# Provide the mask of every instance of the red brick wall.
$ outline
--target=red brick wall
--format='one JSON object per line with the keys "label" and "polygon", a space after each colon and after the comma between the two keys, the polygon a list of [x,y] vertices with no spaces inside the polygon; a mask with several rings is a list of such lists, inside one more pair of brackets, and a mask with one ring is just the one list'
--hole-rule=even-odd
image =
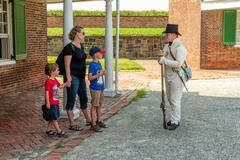
{"label": "red brick wall", "polygon": [[[154,28],[165,27],[168,21],[168,17],[154,16],[156,17],[145,17],[133,16],[129,17],[127,16],[125,17],[121,17],[121,27],[126,28]],[[105,17],[100,16],[92,17],[84,16],[80,16],[82,17],[74,17],[74,23],[75,25],[80,24],[85,27],[94,27],[101,28],[105,27]],[[48,27],[62,27],[63,25],[63,17],[48,16]],[[114,27],[116,23],[115,21],[115,17],[113,17],[113,23]]]}
{"label": "red brick wall", "polygon": [[201,44],[201,68],[208,69],[239,69],[240,67],[240,61],[239,63],[240,55],[240,48],[237,48],[233,46],[224,46],[222,42],[223,24],[223,11],[221,10],[217,10],[213,11],[203,11],[202,14],[202,23]]}
{"label": "red brick wall", "polygon": [[194,68],[200,68],[200,54],[201,24],[201,19],[200,0],[170,0],[169,3],[169,22],[179,24],[179,28],[180,32],[182,35],[180,37],[188,51],[188,55],[187,60],[190,66]]}
{"label": "red brick wall", "polygon": [[45,65],[47,61],[47,19],[46,6],[45,2],[38,2],[31,0],[26,0],[26,19],[27,41],[27,59],[23,60],[16,61],[16,64],[3,66],[0,66],[0,94],[6,93],[14,91],[19,91],[36,87],[43,85],[45,77],[43,70]]}

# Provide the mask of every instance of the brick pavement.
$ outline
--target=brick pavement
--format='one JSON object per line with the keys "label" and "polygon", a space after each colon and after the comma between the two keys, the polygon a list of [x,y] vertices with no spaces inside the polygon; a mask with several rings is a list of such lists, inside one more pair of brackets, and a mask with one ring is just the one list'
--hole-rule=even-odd
{"label": "brick pavement", "polygon": [[[45,133],[46,126],[46,122],[42,119],[41,112],[41,106],[44,101],[44,91],[43,87],[21,92],[19,92],[0,95],[1,102],[0,107],[0,159],[22,158],[26,155],[33,158],[38,156],[42,157],[46,157],[46,159],[57,159],[63,154],[67,152],[72,148],[76,146],[84,139],[88,137],[92,134],[91,130],[87,127],[81,132],[76,132],[68,130],[68,124],[67,119],[60,119],[59,123],[62,129],[68,133],[69,137],[64,139],[65,138],[51,137],[47,137]],[[119,95],[114,98],[110,98],[106,97],[105,102],[103,108],[103,119],[107,119],[115,114],[123,107],[127,106],[135,95],[137,89],[146,85],[132,79],[131,79],[121,81]],[[84,125],[84,120],[82,114],[78,120],[82,127]]]}

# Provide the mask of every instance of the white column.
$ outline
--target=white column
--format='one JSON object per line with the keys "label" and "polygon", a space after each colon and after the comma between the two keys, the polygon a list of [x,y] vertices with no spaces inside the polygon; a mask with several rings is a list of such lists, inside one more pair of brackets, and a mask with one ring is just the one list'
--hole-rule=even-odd
{"label": "white column", "polygon": [[73,27],[73,13],[72,4],[72,0],[64,0],[64,26],[63,30],[64,34],[64,46],[68,44],[70,41],[68,37],[68,35],[70,31]]}
{"label": "white column", "polygon": [[105,57],[105,58],[106,78],[104,79],[106,80],[105,87],[106,87],[105,92],[105,96],[109,96],[111,97],[115,96],[116,93],[115,93],[113,81],[113,44],[112,21],[112,0],[106,0],[106,11],[105,28],[105,46],[107,53]]}
{"label": "white column", "polygon": [[[73,15],[72,0],[64,0],[64,23],[63,30],[64,46],[65,46],[70,42],[69,37],[70,36],[68,36],[70,32],[73,27]],[[74,119],[78,118],[80,114],[79,108],[78,110],[75,106],[73,112],[74,114]],[[64,107],[66,106],[67,98],[66,88],[65,90],[64,88],[63,101]],[[64,109],[61,113],[61,118],[67,118],[67,114],[65,110]]]}
{"label": "white column", "polygon": [[119,34],[120,30],[120,5],[119,0],[116,0],[116,39],[115,54],[115,91],[117,95],[118,89],[118,66],[119,62],[118,64],[119,54],[119,36],[120,32]]}

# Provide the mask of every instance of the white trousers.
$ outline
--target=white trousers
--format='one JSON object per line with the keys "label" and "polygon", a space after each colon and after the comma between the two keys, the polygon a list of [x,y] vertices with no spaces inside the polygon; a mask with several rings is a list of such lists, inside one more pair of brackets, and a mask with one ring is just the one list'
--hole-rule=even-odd
{"label": "white trousers", "polygon": [[181,102],[183,91],[184,86],[181,80],[175,72],[174,74],[170,75],[166,75],[165,79],[166,89],[167,98],[171,107],[170,113],[171,117],[171,122],[177,124],[180,122],[181,118]]}

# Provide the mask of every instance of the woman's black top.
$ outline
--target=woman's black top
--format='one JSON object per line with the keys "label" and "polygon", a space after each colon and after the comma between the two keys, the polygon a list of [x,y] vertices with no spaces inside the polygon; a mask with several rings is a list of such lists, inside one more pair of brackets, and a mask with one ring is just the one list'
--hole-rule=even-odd
{"label": "woman's black top", "polygon": [[65,46],[63,52],[64,56],[66,56],[71,55],[72,57],[71,61],[70,68],[71,75],[73,75],[79,78],[85,79],[86,71],[86,60],[87,56],[84,49],[83,45],[81,43],[81,48],[79,48],[72,43],[69,43],[69,44]]}

